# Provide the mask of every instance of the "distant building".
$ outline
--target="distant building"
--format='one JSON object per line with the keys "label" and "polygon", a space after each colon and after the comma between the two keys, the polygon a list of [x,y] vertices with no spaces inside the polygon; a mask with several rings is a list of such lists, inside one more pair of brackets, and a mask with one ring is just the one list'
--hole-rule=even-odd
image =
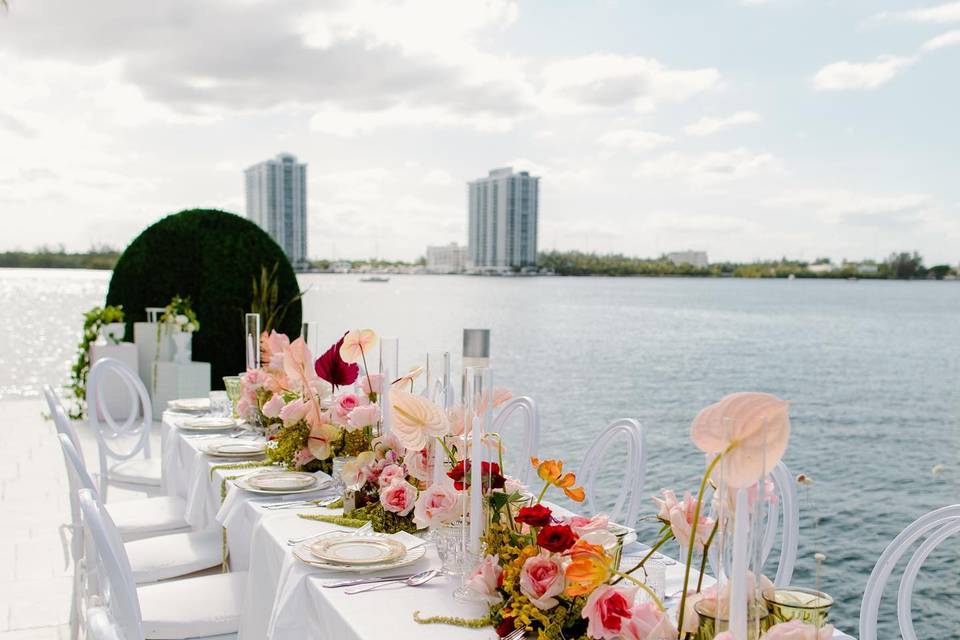
{"label": "distant building", "polygon": [[279,245],[296,268],[307,267],[307,215],[306,164],[297,162],[295,155],[281,154],[274,159],[265,161],[245,169],[246,216],[267,232]]}
{"label": "distant building", "polygon": [[879,270],[878,265],[874,262],[864,262],[857,265],[857,273],[867,275],[877,274]]}
{"label": "distant building", "polygon": [[708,265],[708,260],[707,253],[703,251],[682,251],[678,252],[671,252],[666,255],[668,261],[677,266],[685,264],[698,268],[706,268]]}
{"label": "distant building", "polygon": [[429,273],[462,273],[465,269],[467,261],[467,247],[458,244],[454,242],[447,245],[437,246],[428,246],[426,250],[426,271]]}
{"label": "distant building", "polygon": [[830,273],[835,270],[835,266],[831,263],[817,263],[808,265],[807,268],[808,271],[815,274],[819,274]]}
{"label": "distant building", "polygon": [[468,183],[468,266],[477,270],[504,271],[517,267],[532,267],[536,265],[537,253],[539,177],[530,176],[526,171],[515,173],[511,167],[491,170],[488,176]]}

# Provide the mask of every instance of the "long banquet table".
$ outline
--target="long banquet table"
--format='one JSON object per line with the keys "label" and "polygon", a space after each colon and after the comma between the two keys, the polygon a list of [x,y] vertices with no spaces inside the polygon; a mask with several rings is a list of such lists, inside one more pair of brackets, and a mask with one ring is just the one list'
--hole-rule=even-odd
{"label": "long banquet table", "polygon": [[[415,610],[426,616],[480,617],[486,613],[485,605],[460,603],[451,596],[460,581],[442,576],[416,588],[387,588],[350,596],[341,589],[324,588],[323,583],[367,575],[336,573],[308,567],[293,557],[286,540],[330,531],[351,529],[297,517],[299,513],[335,515],[340,512],[317,507],[302,507],[268,511],[262,505],[283,500],[278,496],[258,496],[233,487],[227,479],[259,469],[212,469],[231,461],[209,458],[199,447],[212,439],[182,432],[177,425],[189,416],[166,412],[161,423],[162,465],[165,492],[186,499],[188,523],[198,529],[224,527],[231,571],[249,571],[246,593],[241,615],[239,635],[241,640],[371,640],[390,637],[397,639],[434,637],[452,640],[478,640],[498,638],[492,628],[471,629],[445,625],[421,625],[412,618]],[[681,588],[683,565],[676,562],[666,567],[665,593],[673,593]],[[441,566],[436,553],[430,548],[424,558],[402,570],[409,573]],[[851,638],[837,631],[834,638]],[[624,563],[635,562],[637,557],[629,557]],[[228,490],[224,500],[221,496],[224,487]],[[295,497],[310,498],[312,493]]]}

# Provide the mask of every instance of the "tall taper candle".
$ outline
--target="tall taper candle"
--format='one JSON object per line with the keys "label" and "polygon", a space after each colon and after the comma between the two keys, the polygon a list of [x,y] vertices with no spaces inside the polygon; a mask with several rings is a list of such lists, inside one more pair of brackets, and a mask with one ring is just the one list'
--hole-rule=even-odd
{"label": "tall taper candle", "polygon": [[470,458],[471,463],[470,510],[470,526],[469,549],[471,554],[476,555],[480,554],[480,540],[482,533],[482,526],[484,518],[482,506],[482,479],[481,475],[483,455],[481,422],[479,416],[474,416],[470,419],[472,424]]}
{"label": "tall taper candle", "polygon": [[731,576],[730,574],[729,630],[733,638],[747,638],[747,610],[748,604],[747,581],[748,547],[751,534],[750,530],[749,507],[746,489],[739,489],[736,494]]}

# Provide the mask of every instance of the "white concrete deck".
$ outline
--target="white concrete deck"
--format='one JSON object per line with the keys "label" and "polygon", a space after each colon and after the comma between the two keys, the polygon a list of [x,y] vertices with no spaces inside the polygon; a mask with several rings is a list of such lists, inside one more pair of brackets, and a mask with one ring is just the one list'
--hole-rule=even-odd
{"label": "white concrete deck", "polygon": [[[70,518],[66,471],[53,422],[42,417],[47,411],[42,399],[0,401],[0,450],[3,460],[0,464],[0,640],[64,640],[70,637],[68,625],[73,572],[63,556],[58,527]],[[79,429],[88,465],[96,469],[97,451],[93,437],[82,424]],[[110,502],[140,497],[146,494],[110,487]],[[152,441],[154,455],[160,455],[159,437]]]}

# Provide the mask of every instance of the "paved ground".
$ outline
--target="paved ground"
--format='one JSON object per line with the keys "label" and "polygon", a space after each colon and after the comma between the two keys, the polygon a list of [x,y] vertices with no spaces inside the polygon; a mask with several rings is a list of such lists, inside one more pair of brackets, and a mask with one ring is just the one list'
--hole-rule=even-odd
{"label": "paved ground", "polygon": [[[72,582],[71,569],[67,567],[57,527],[70,519],[66,471],[53,423],[43,418],[46,408],[42,399],[0,401],[0,415],[4,424],[0,428],[0,450],[4,459],[0,466],[0,640],[57,640],[69,638],[68,625]],[[79,430],[88,465],[95,470],[97,461],[95,440],[83,424]],[[145,494],[110,488],[110,502],[139,497]],[[159,439],[153,442],[155,455],[160,455]]]}

